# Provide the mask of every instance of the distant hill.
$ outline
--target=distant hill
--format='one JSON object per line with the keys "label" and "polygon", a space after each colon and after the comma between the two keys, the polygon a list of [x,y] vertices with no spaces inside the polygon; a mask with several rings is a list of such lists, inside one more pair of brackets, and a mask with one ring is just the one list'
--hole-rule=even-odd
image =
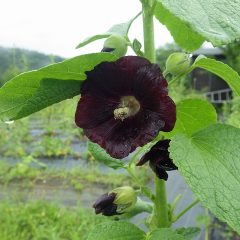
{"label": "distant hill", "polygon": [[52,55],[48,55],[34,51],[27,50],[18,48],[8,48],[0,47],[0,86],[13,77],[18,74],[22,72],[37,69],[41,67],[45,66],[49,64],[59,62],[64,60],[64,58],[58,56]]}

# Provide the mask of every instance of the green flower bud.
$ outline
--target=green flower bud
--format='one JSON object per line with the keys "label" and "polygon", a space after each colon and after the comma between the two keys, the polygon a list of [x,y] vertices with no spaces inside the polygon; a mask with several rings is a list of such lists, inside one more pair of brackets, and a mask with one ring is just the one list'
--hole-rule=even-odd
{"label": "green flower bud", "polygon": [[137,195],[135,191],[132,187],[127,186],[121,187],[115,189],[110,192],[116,194],[116,196],[114,200],[114,204],[118,205],[117,206],[117,212],[120,213],[127,212],[133,207],[134,207],[137,201]]}
{"label": "green flower bud", "polygon": [[127,51],[128,43],[127,45],[127,40],[123,37],[119,35],[112,35],[106,39],[104,43],[104,48],[103,46],[102,52],[110,52],[119,57],[121,57],[125,55]]}
{"label": "green flower bud", "polygon": [[178,75],[182,74],[187,71],[190,67],[191,63],[191,59],[189,54],[187,54],[180,52],[175,52],[177,53],[172,53],[168,58],[166,62],[166,69],[164,72],[164,76],[165,76],[169,73],[173,75]]}

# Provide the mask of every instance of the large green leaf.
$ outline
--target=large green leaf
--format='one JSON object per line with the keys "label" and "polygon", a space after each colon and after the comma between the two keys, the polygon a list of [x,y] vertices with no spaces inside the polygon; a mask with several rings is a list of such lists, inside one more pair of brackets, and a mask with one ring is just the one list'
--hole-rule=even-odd
{"label": "large green leaf", "polygon": [[172,139],[170,146],[170,155],[174,162],[178,167],[182,175],[183,175],[193,191],[205,207],[209,208],[219,219],[226,222],[235,230],[240,234],[240,160],[240,129],[231,126],[220,124],[215,124],[207,128],[196,133],[191,137],[181,134],[175,135]]}
{"label": "large green leaf", "polygon": [[201,57],[195,61],[193,67],[194,68],[198,67],[204,69],[213,73],[217,75],[221,78],[225,80],[236,94],[239,96],[240,96],[240,77],[238,73],[229,66],[228,65],[214,59],[207,58],[203,57]]}
{"label": "large green leaf", "polygon": [[187,24],[191,29],[196,31],[214,45],[221,45],[229,43],[240,37],[240,28],[239,24],[240,20],[240,5],[238,0],[177,0],[157,0],[164,5],[164,7],[170,11],[174,15],[179,19]]}
{"label": "large green leaf", "polygon": [[53,104],[80,94],[80,88],[82,81],[86,79],[86,75],[85,72],[93,69],[98,64],[103,61],[113,61],[117,59],[114,55],[107,53],[97,53],[93,54],[89,54],[80,56],[55,64],[37,70],[24,73],[17,76],[5,84],[0,90],[0,119],[4,121],[19,119]]}
{"label": "large green leaf", "polygon": [[113,168],[114,169],[122,168],[124,165],[122,161],[118,159],[113,158],[109,155],[106,152],[106,151],[97,144],[90,141],[88,141],[88,149],[94,158],[98,161],[103,163],[109,167]]}
{"label": "large green leaf", "polygon": [[192,135],[195,132],[208,126],[217,122],[217,115],[215,110],[213,106],[208,101],[200,99],[186,99],[176,104],[177,112],[177,120],[174,128],[171,132],[167,133],[164,133],[165,136],[169,138],[174,135],[178,133],[184,133],[188,135]]}
{"label": "large green leaf", "polygon": [[141,230],[131,223],[127,222],[115,221],[111,222],[107,222],[96,226],[90,233],[87,239],[88,240],[144,240],[145,238],[145,233]]}
{"label": "large green leaf", "polygon": [[166,26],[170,32],[176,43],[183,49],[191,52],[197,49],[201,46],[204,41],[204,38],[199,34],[191,29],[186,23],[182,21],[171,13],[170,11],[165,8],[164,8],[162,4],[158,2],[155,9],[155,16],[162,24],[166,25]]}
{"label": "large green leaf", "polygon": [[177,233],[177,232],[170,228],[160,228],[162,229],[157,229],[151,232],[147,238],[147,240],[187,240],[184,236]]}
{"label": "large green leaf", "polygon": [[135,19],[139,16],[139,14],[132,19],[126,22],[114,25],[106,32],[102,34],[93,35],[93,36],[87,38],[80,43],[78,44],[76,48],[80,48],[94,41],[105,38],[109,37],[111,35],[119,35],[123,37],[127,37],[129,29],[130,29],[131,25]]}

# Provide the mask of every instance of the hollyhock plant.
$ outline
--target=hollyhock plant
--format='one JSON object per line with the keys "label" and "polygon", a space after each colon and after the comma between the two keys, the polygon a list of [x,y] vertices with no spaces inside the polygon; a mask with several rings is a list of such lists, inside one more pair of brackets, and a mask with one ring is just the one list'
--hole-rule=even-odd
{"label": "hollyhock plant", "polygon": [[93,70],[86,73],[87,77],[81,89],[81,98],[78,104],[75,117],[75,121],[78,126],[84,129],[86,136],[92,141],[98,144],[108,152],[112,157],[120,159],[126,157],[138,147],[144,145],[154,139],[160,130],[167,132],[173,129],[176,119],[176,109],[175,104],[168,95],[167,82],[163,77],[160,69],[157,64],[151,64],[147,59],[136,56],[127,56],[119,59],[115,62],[103,62],[96,66]]}
{"label": "hollyhock plant", "polygon": [[[228,84],[226,93],[233,92],[233,97],[240,96],[240,77],[237,71],[226,64],[229,59],[224,57],[229,51],[228,43],[234,43],[234,50],[238,49],[240,34],[240,6],[239,1],[223,0],[179,1],[140,0],[141,10],[137,15],[125,22],[113,25],[110,29],[87,38],[80,43],[77,48],[83,47],[97,40],[105,39],[103,46],[98,48],[102,52],[84,54],[67,60],[16,76],[0,88],[0,120],[6,123],[20,119],[52,105],[76,96],[80,97],[75,114],[76,125],[81,128],[90,140],[86,145],[87,151],[95,160],[92,175],[96,187],[107,187],[129,183],[131,186],[119,187],[100,196],[93,206],[96,213],[108,216],[118,216],[83,231],[89,232],[87,240],[129,239],[134,240],[175,239],[173,240],[194,239],[202,230],[197,228],[186,226],[176,229],[177,225],[181,225],[180,219],[199,202],[218,218],[226,223],[235,231],[240,234],[240,160],[240,128],[227,125],[227,118],[222,122],[212,104],[201,96],[194,99],[191,90],[196,87],[195,82],[202,81],[201,71],[207,71],[222,79]],[[166,183],[169,171],[178,170],[193,192],[194,198],[191,202],[184,197],[183,209],[177,209],[181,194],[174,197],[177,189],[171,185],[182,179],[172,174],[173,181]],[[155,39],[154,20],[160,21],[168,29],[179,48],[179,52],[172,52],[176,47],[159,48],[156,52],[155,43],[160,40],[164,40],[164,30]],[[209,50],[200,48],[205,41],[215,46],[224,47],[221,57],[211,58],[202,55],[196,56],[197,52],[209,54]],[[129,31],[134,27],[133,22],[140,16],[142,17],[143,39],[137,39],[135,35],[130,36]],[[217,98],[210,98],[214,105],[230,101],[230,97],[219,93]],[[153,178],[149,178],[144,168],[136,167],[148,163],[154,174]],[[180,99],[176,105],[168,95],[168,89]],[[178,91],[183,79],[189,82],[183,92]],[[117,175],[102,168],[102,164],[119,171]],[[130,222],[133,217],[141,213],[146,213],[139,216],[137,226]],[[125,56],[129,47],[137,56]],[[100,178],[94,175],[97,169],[104,175]],[[133,152],[137,147],[138,149],[124,161],[119,160]],[[210,239],[207,225],[204,238]],[[205,93],[201,91],[200,94],[215,96],[215,92]],[[162,72],[156,63],[161,64],[165,61]],[[195,216],[191,212],[188,218],[194,221]],[[185,76],[193,72],[191,79]],[[86,164],[91,171],[92,164]],[[204,74],[205,83],[208,75]],[[164,80],[167,74],[169,81]],[[54,119],[58,125],[58,117]],[[86,20],[83,25],[89,25]],[[154,146],[148,151],[150,145]]]}
{"label": "hollyhock plant", "polygon": [[138,161],[137,166],[141,166],[147,162],[149,161],[149,165],[159,178],[162,179],[167,180],[168,176],[167,171],[177,170],[177,168],[172,161],[169,156],[169,151],[168,151],[170,140],[165,139],[167,140],[162,140],[156,143],[150,150],[150,151],[143,155],[139,162]]}

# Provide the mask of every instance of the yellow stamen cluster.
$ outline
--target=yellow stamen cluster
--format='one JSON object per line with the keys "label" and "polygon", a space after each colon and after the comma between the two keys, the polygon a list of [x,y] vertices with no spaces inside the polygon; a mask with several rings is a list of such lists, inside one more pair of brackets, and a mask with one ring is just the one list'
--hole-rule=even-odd
{"label": "yellow stamen cluster", "polygon": [[114,117],[115,119],[119,119],[122,121],[127,118],[136,115],[140,109],[140,104],[137,99],[133,96],[125,96],[121,98],[119,106],[114,111]]}

